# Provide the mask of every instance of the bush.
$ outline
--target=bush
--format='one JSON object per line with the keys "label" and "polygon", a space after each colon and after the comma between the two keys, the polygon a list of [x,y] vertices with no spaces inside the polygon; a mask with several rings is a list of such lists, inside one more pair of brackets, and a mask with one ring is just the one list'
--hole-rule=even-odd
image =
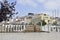
{"label": "bush", "polygon": [[54,23],[53,21],[53,25],[57,25],[57,24],[56,20]]}
{"label": "bush", "polygon": [[38,22],[37,25],[41,26],[41,24],[42,22],[42,26],[46,25],[46,22],[43,20],[41,20],[41,22]]}

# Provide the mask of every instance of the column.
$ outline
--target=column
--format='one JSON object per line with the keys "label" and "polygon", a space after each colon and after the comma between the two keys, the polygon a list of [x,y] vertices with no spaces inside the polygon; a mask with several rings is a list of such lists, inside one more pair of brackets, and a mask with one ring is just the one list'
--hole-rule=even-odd
{"label": "column", "polygon": [[13,31],[15,31],[15,26],[17,25],[13,25]]}
{"label": "column", "polygon": [[22,24],[21,26],[21,32],[22,30]]}
{"label": "column", "polygon": [[21,31],[21,24],[19,30]]}
{"label": "column", "polygon": [[25,24],[24,26],[24,31],[25,29]]}

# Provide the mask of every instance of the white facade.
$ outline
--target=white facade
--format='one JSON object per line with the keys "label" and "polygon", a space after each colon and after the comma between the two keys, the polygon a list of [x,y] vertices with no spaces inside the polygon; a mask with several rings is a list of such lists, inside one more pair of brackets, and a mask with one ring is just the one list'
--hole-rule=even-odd
{"label": "white facade", "polygon": [[50,26],[46,25],[41,27],[42,29],[42,31],[54,32],[60,32],[60,26],[56,26],[48,25]]}

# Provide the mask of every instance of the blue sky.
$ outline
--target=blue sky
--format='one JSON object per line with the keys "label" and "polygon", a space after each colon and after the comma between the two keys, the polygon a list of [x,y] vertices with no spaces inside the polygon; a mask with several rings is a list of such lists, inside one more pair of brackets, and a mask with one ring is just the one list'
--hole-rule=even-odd
{"label": "blue sky", "polygon": [[[12,2],[17,1],[17,3],[15,7],[16,7],[16,11],[20,12],[19,13],[17,16],[24,16],[28,14],[29,12],[37,14],[41,13],[45,13],[51,16],[57,16],[60,17],[60,0],[9,0],[7,1]],[[56,12],[56,15],[55,14]]]}

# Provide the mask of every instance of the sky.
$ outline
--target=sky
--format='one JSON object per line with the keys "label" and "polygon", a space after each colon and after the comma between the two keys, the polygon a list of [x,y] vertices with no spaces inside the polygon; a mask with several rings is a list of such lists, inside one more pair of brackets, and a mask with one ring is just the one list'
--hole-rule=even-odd
{"label": "sky", "polygon": [[[17,16],[24,16],[28,14],[28,13],[32,13],[37,14],[43,13],[47,14],[51,16],[55,16],[60,17],[60,0],[9,0],[7,1],[12,2],[17,1],[17,3],[15,7],[16,7],[16,11],[19,12],[16,16],[15,14],[15,18]],[[3,0],[0,0],[1,1]]]}

